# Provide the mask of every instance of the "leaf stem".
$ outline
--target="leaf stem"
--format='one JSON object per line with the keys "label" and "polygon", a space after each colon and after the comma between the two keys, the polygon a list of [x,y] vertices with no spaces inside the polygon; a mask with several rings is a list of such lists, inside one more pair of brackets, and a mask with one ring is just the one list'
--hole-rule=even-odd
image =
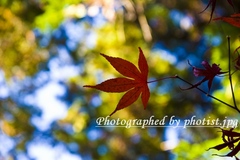
{"label": "leaf stem", "polygon": [[[194,87],[209,97],[217,101],[218,101],[227,106],[238,111],[240,114],[240,111],[235,107],[217,98],[209,94],[203,90],[198,87]],[[177,75],[174,77],[177,78],[182,81],[192,86],[194,85],[184,79],[180,77]]]}
{"label": "leaf stem", "polygon": [[234,105],[234,107],[240,114],[240,111],[237,106],[234,92],[232,82],[231,66],[231,56],[230,41],[230,36],[227,36],[228,46],[228,58],[229,62],[228,60],[228,65],[229,79],[231,91]]}
{"label": "leaf stem", "polygon": [[178,77],[175,76],[168,76],[170,77],[166,77],[154,80],[150,81],[146,82],[148,83],[151,83],[156,82],[167,79],[176,78]]}

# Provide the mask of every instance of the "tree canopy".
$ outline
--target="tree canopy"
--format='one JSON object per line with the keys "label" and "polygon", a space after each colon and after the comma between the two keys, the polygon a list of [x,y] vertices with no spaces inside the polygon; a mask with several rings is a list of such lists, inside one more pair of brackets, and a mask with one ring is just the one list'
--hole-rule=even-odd
{"label": "tree canopy", "polygon": [[[238,0],[223,1],[211,0],[207,1],[159,0],[84,0],[66,0],[58,1],[44,0],[36,1],[2,0],[0,4],[0,102],[1,133],[0,159],[74,159],[136,159],[140,160],[151,159],[181,160],[190,159],[212,159],[217,158],[211,154],[226,155],[230,150],[217,151],[213,150],[205,151],[209,148],[222,143],[220,130],[213,127],[207,127],[206,123],[218,119],[222,122],[236,122],[239,112],[219,101],[221,100],[228,104],[233,105],[229,76],[217,73],[212,77],[206,74],[202,69],[209,71],[206,62],[213,68],[220,67],[224,73],[229,71],[229,52],[227,35],[230,38],[231,64],[238,64],[239,28],[233,19],[225,18],[240,12],[240,4]],[[155,81],[147,84],[150,91],[150,97],[145,109],[140,98],[129,106],[116,112],[110,117],[124,93],[107,93],[92,89],[82,87],[86,85],[95,85],[112,78],[123,77],[109,62],[106,57],[118,57],[126,60],[141,68],[138,63],[139,53],[139,46],[145,56],[148,67],[148,82]],[[158,120],[163,125],[150,127],[116,126],[117,120],[124,124],[142,125],[144,119],[150,119]],[[231,77],[237,104],[239,104],[239,77],[237,72]],[[183,90],[204,79],[195,75],[204,73],[207,80],[211,81],[211,88],[205,80],[201,85],[194,86],[189,90]],[[188,119],[193,121],[192,125],[205,121],[205,126],[199,127],[184,126]],[[171,120],[176,120],[181,127],[175,127],[170,125]],[[240,70],[236,66],[232,66],[232,71]],[[206,94],[199,91],[197,87],[201,88]],[[239,22],[239,17],[235,15],[235,19]],[[99,127],[98,122],[104,125]],[[187,80],[187,83],[179,79]],[[210,95],[219,99],[211,98]]]}

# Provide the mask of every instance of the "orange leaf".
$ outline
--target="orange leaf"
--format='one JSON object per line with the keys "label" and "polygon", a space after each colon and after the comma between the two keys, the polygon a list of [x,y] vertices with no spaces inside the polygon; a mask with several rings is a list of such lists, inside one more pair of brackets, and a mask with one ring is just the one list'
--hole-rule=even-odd
{"label": "orange leaf", "polygon": [[236,13],[238,14],[234,14],[229,17],[219,17],[212,20],[222,20],[236,27],[239,27],[240,29],[240,13]]}
{"label": "orange leaf", "polygon": [[116,108],[110,115],[110,116],[114,114],[115,112],[119,110],[127,107],[136,101],[140,95],[141,93],[142,104],[143,102],[144,109],[146,109],[148,101],[150,97],[150,92],[147,83],[148,71],[148,65],[145,57],[140,47],[139,46],[139,51],[138,68],[132,63],[126,60],[119,58],[115,57],[111,57],[104,54],[100,54],[106,58],[115,69],[124,76],[128,77],[126,78],[122,78],[124,77],[118,78],[110,79],[96,85],[84,85],[83,87],[95,88],[96,89],[106,92],[123,92],[127,91],[120,100]]}

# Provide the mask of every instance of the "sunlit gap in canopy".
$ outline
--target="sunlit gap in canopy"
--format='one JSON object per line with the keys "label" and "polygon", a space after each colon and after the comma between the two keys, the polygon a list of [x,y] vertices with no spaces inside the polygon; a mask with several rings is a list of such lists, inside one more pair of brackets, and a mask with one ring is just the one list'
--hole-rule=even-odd
{"label": "sunlit gap in canopy", "polygon": [[15,145],[16,142],[12,139],[8,137],[10,136],[5,135],[5,134],[2,130],[1,128],[0,135],[0,139],[1,143],[0,148],[0,154],[1,158],[6,157],[4,158],[8,157],[9,151],[14,149]]}
{"label": "sunlit gap in canopy", "polygon": [[41,142],[39,141],[32,142],[27,145],[28,155],[29,153],[30,158],[40,160],[45,160],[49,159],[54,160],[56,159],[61,160],[82,160],[82,158],[79,154],[75,154],[68,151],[64,145],[60,144],[56,145],[52,145],[43,140]]}
{"label": "sunlit gap in canopy", "polygon": [[193,26],[191,17],[189,16],[188,16],[182,12],[181,12],[177,10],[173,9],[174,10],[171,10],[169,15],[173,22],[177,27],[179,27],[184,30],[188,30]]}
{"label": "sunlit gap in canopy", "polygon": [[103,133],[101,129],[100,131],[97,127],[97,129],[95,128],[90,128],[87,132],[87,136],[90,141],[95,141],[101,139],[103,137]]}
{"label": "sunlit gap in canopy", "polygon": [[101,4],[95,3],[89,6],[82,4],[73,4],[66,7],[64,11],[64,16],[68,19],[72,19],[70,18],[76,19],[74,18],[79,19],[81,21],[89,23],[95,27],[93,28],[98,28],[103,26],[107,21],[108,19],[112,19],[112,16],[114,16],[114,13],[111,9],[110,11],[112,12],[107,12],[112,14],[104,14],[103,10],[106,9]]}
{"label": "sunlit gap in canopy", "polygon": [[163,44],[159,42],[160,43],[156,43],[153,47],[152,49],[152,53],[157,54],[161,57],[160,58],[167,61],[171,64],[175,64],[177,61],[177,57],[171,53],[168,49],[165,48]]}
{"label": "sunlit gap in canopy", "polygon": [[0,99],[4,99],[8,97],[9,95],[9,90],[5,81],[4,74],[4,73],[1,69],[0,71]]}
{"label": "sunlit gap in canopy", "polygon": [[36,91],[36,94],[31,98],[34,98],[34,105],[35,105],[42,110],[42,114],[39,118],[39,116],[33,116],[31,119],[31,123],[39,129],[39,130],[44,131],[45,131],[50,128],[51,123],[54,122],[54,121],[65,117],[67,112],[67,108],[66,104],[60,101],[57,97],[62,95],[66,92],[65,91],[64,87],[55,82],[50,82],[40,89]]}
{"label": "sunlit gap in canopy", "polygon": [[29,104],[36,106],[42,111],[42,116],[33,116],[31,119],[31,123],[36,126],[39,130],[44,131],[50,128],[51,123],[66,116],[68,106],[57,97],[65,96],[63,95],[66,94],[66,89],[64,85],[59,82],[65,82],[71,77],[73,77],[79,74],[79,67],[72,65],[72,61],[64,47],[58,47],[58,57],[51,58],[48,63],[49,71],[40,73],[36,75],[34,83],[43,85],[39,89],[35,91],[35,94],[27,96],[25,100]]}
{"label": "sunlit gap in canopy", "polygon": [[170,127],[166,127],[164,133],[164,141],[160,143],[160,148],[165,151],[174,149],[176,146],[177,148],[177,146],[179,142],[179,128]]}
{"label": "sunlit gap in canopy", "polygon": [[96,95],[93,95],[92,99],[90,101],[91,106],[95,107],[96,108],[100,106],[101,106],[102,102],[102,101],[99,95],[95,94]]}
{"label": "sunlit gap in canopy", "polygon": [[175,66],[178,70],[184,70],[191,67],[188,63],[188,61],[193,65],[197,64],[201,64],[202,59],[199,58],[199,56],[201,56],[205,53],[207,49],[207,45],[205,44],[200,44],[203,42],[200,42],[196,49],[193,51],[189,52],[187,49],[187,44],[184,42],[178,44],[180,45],[174,46],[173,45],[171,49],[168,49],[166,45],[162,42],[158,42],[153,46],[152,53],[155,54],[159,55],[160,59],[164,60]]}
{"label": "sunlit gap in canopy", "polygon": [[[169,126],[169,125],[164,128],[164,131],[163,140],[160,144],[160,146],[161,150],[168,151],[173,151],[179,144],[182,139],[186,140],[187,141],[191,141],[193,137],[192,137],[191,133],[187,128],[179,127]],[[180,123],[179,126],[184,126],[183,121],[184,120],[180,119]],[[173,152],[173,160],[175,156]],[[180,117],[176,117],[174,118],[178,118]]]}

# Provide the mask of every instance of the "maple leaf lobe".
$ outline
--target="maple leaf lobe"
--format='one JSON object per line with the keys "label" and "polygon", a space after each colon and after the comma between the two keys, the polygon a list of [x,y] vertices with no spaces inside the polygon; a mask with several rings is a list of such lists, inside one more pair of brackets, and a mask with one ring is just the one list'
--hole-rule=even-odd
{"label": "maple leaf lobe", "polygon": [[124,76],[136,79],[141,79],[139,70],[137,68],[134,64],[128,61],[121,58],[108,56],[104,54],[101,53],[101,55],[107,59],[110,63],[118,72]]}
{"label": "maple leaf lobe", "polygon": [[141,97],[144,108],[145,110],[147,108],[147,104],[149,100],[150,96],[150,92],[148,86],[144,86],[146,87],[142,87],[142,92]]}
{"label": "maple leaf lobe", "polygon": [[114,114],[117,111],[127,107],[136,101],[141,93],[141,89],[140,87],[136,87],[132,89],[125,93],[121,99],[120,100],[116,108],[110,115],[110,116]]}
{"label": "maple leaf lobe", "polygon": [[144,81],[147,81],[148,74],[149,70],[148,69],[148,65],[145,57],[143,53],[143,52],[139,46],[139,58],[138,63],[139,69],[143,77]]}
{"label": "maple leaf lobe", "polygon": [[134,80],[126,78],[113,78],[115,79],[110,79],[103,82],[94,86],[92,85],[85,85],[84,87],[94,88],[105,92],[123,92],[127,91],[132,88],[136,86],[137,84],[138,83],[134,81]]}
{"label": "maple leaf lobe", "polygon": [[226,22],[236,27],[240,28],[240,13],[236,13],[238,14],[233,14],[229,16],[231,17],[221,17],[215,18],[212,20],[221,20]]}

